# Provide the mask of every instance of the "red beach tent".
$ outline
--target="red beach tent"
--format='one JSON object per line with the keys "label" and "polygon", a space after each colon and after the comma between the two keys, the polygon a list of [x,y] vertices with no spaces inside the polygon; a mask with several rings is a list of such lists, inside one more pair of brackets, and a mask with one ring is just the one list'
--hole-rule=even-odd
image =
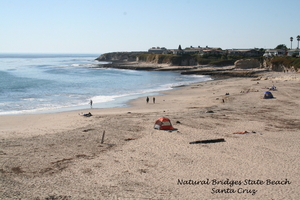
{"label": "red beach tent", "polygon": [[174,129],[171,123],[170,119],[169,119],[165,117],[160,117],[162,118],[157,119],[155,123],[154,128],[160,130],[167,130]]}

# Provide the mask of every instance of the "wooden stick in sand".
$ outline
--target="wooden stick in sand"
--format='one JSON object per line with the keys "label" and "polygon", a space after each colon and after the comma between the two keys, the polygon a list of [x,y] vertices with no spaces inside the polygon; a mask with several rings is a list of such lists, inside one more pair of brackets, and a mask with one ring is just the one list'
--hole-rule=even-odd
{"label": "wooden stick in sand", "polygon": [[104,129],[102,137],[101,143],[102,145],[104,141],[105,131]]}

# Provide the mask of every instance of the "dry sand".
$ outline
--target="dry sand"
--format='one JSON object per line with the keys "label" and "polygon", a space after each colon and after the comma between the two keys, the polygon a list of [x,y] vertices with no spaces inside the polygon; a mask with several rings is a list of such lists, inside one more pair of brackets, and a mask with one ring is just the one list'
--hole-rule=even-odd
{"label": "dry sand", "polygon": [[[259,81],[248,78],[235,78],[205,82],[183,87],[156,97],[156,103],[146,103],[145,98],[140,98],[131,102],[132,107],[107,109],[97,109],[49,114],[0,116],[0,199],[203,199],[300,199],[300,162],[299,158],[300,128],[300,92],[300,74],[266,73]],[[153,130],[154,120],[163,116],[170,118],[173,125],[177,130],[173,131]],[[274,84],[279,90],[273,92],[274,99],[262,99],[265,90]],[[215,139],[223,138],[225,142],[202,144],[188,144],[193,141]],[[77,114],[81,112],[92,112],[93,117],[84,117]],[[101,140],[103,131],[105,131],[105,139],[102,145]],[[234,134],[232,133],[247,131],[247,134]],[[208,114],[204,111],[214,111]]]}

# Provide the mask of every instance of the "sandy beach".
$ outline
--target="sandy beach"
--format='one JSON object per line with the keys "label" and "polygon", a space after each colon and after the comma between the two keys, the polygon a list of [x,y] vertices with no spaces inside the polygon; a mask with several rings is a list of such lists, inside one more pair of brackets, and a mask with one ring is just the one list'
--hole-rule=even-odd
{"label": "sandy beach", "polygon": [[[155,97],[157,102],[153,103],[151,96],[148,104],[144,98],[132,100],[129,107],[105,109],[90,109],[77,111],[45,114],[0,116],[0,199],[138,199],[254,199],[295,200],[300,198],[300,152],[299,148],[300,138],[300,92],[300,73],[267,72],[256,78],[235,78],[221,79],[185,86]],[[163,116],[169,118],[176,130],[170,131],[157,130],[153,128],[155,120]],[[271,91],[275,98],[271,99],[263,99],[264,92],[273,85],[277,87],[277,91]],[[224,142],[190,144],[191,141],[224,139]],[[92,117],[85,117],[79,114],[92,112]],[[105,130],[104,144],[100,141]]]}

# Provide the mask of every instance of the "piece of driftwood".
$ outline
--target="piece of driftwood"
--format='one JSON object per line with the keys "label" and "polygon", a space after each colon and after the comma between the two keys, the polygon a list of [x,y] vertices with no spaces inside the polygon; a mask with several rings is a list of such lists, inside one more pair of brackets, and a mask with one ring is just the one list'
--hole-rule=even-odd
{"label": "piece of driftwood", "polygon": [[102,145],[104,141],[105,131],[104,129],[102,137],[101,143]]}
{"label": "piece of driftwood", "polygon": [[136,140],[135,139],[137,138],[128,138],[124,139],[124,141]]}
{"label": "piece of driftwood", "polygon": [[225,139],[223,138],[219,138],[221,139],[217,139],[203,140],[191,142],[188,144],[195,144],[202,143],[203,144],[212,143],[225,142]]}

